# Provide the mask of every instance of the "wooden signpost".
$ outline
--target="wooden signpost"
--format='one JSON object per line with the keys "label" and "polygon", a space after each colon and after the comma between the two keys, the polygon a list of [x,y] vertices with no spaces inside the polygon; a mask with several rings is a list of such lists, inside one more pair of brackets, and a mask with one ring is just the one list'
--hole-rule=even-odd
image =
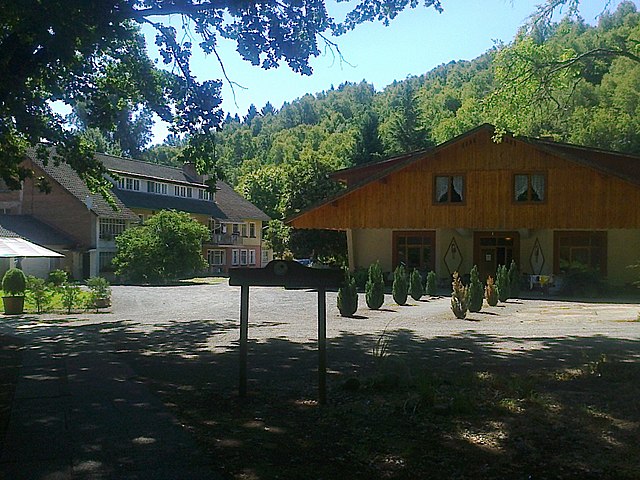
{"label": "wooden signpost", "polygon": [[340,286],[343,280],[343,273],[339,270],[308,268],[294,261],[274,260],[261,269],[251,268],[232,268],[229,272],[229,286],[241,286],[240,319],[240,355],[239,396],[244,398],[247,394],[248,323],[249,301],[249,286],[276,286],[295,289],[315,289],[318,293],[318,376],[319,404],[326,404],[326,288],[336,288]]}

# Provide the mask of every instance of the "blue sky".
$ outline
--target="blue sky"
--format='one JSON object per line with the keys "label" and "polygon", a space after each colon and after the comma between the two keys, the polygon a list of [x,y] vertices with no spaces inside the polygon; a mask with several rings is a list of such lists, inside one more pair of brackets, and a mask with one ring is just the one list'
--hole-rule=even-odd
{"label": "blue sky", "polygon": [[[494,45],[496,41],[510,42],[519,28],[542,0],[443,0],[444,13],[422,7],[404,11],[387,27],[377,23],[362,24],[354,31],[335,39],[346,62],[342,62],[329,51],[312,61],[313,75],[303,76],[293,73],[286,65],[270,70],[261,69],[241,60],[232,42],[221,41],[219,51],[229,78],[246,88],[235,87],[235,101],[230,86],[225,83],[223,90],[223,110],[243,116],[252,103],[259,109],[268,101],[279,109],[285,101],[291,101],[308,93],[314,94],[347,81],[356,82],[366,80],[380,90],[395,80],[401,80],[409,76],[422,74],[441,64],[456,60],[469,60],[478,56]],[[214,56],[205,57],[200,51],[194,53],[192,68],[199,80],[223,78],[220,67]],[[608,3],[613,10],[621,1],[583,0],[581,15],[592,24]],[[334,0],[326,0],[329,11],[339,16],[345,5],[337,5]],[[167,130],[159,125],[154,130],[156,143],[161,142]],[[153,56],[153,36],[148,34],[148,43]],[[640,0],[634,0],[639,7]]]}

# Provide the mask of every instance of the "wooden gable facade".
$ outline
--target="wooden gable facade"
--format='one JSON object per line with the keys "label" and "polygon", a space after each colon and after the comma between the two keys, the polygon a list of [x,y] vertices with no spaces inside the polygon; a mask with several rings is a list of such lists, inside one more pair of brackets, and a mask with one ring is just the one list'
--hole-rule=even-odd
{"label": "wooden gable facade", "polygon": [[484,125],[431,150],[368,166],[365,176],[362,166],[333,175],[348,185],[344,192],[291,219],[288,224],[296,228],[320,228],[346,231],[349,245],[350,267],[364,267],[378,259],[387,271],[402,262],[421,269],[434,269],[442,278],[457,270],[467,272],[477,263],[485,274],[492,274],[497,264],[516,260],[523,272],[534,274],[559,273],[564,259],[590,264],[618,282],[627,283],[634,274],[625,266],[635,262],[640,251],[640,158],[564,145],[542,140],[504,136],[499,144],[493,140],[493,127]]}

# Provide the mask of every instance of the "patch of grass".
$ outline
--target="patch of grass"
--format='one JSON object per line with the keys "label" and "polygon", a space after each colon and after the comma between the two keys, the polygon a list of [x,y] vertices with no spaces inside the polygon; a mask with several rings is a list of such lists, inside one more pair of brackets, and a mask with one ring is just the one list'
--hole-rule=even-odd
{"label": "patch of grass", "polygon": [[180,284],[203,284],[214,285],[228,282],[228,277],[193,277],[195,278],[184,279],[177,282]]}
{"label": "patch of grass", "polygon": [[[428,368],[398,355],[384,356],[380,366],[372,362],[370,372],[359,377],[360,388],[354,390],[330,389],[330,404],[320,408],[313,399],[313,388],[307,388],[311,397],[292,398],[275,387],[262,386],[260,392],[242,403],[233,396],[221,396],[213,386],[182,389],[149,380],[151,385],[195,435],[228,476],[236,480],[320,478],[381,479],[451,478],[468,479],[539,478],[640,479],[640,411],[636,408],[640,390],[640,364],[615,361],[609,357],[586,358],[576,369],[551,372],[544,369],[521,372],[473,369],[449,364],[447,368]],[[393,381],[381,388],[379,375],[396,371],[401,381]]]}

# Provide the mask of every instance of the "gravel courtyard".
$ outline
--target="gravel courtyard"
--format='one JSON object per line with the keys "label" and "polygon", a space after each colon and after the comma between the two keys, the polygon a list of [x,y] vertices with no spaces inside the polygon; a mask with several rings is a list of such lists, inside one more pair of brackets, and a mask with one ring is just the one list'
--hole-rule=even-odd
{"label": "gravel courtyard", "polygon": [[[99,367],[68,374],[69,385],[86,375],[117,370],[112,385],[150,393],[161,402],[130,401],[131,408],[144,409],[151,426],[155,415],[178,419],[173,423],[197,442],[199,463],[229,479],[248,480],[315,478],[391,479],[440,478],[473,478],[636,479],[640,473],[638,388],[640,376],[640,307],[639,303],[562,301],[537,298],[511,301],[458,320],[450,311],[448,298],[434,298],[399,307],[388,294],[382,310],[369,311],[362,294],[355,318],[341,318],[336,307],[336,292],[327,293],[328,406],[317,407],[317,293],[308,291],[252,287],[249,317],[248,400],[237,399],[240,288],[222,284],[161,287],[113,286],[113,305],[109,312],[5,318],[5,331],[42,339],[33,353],[73,366],[86,359],[103,359]],[[172,438],[158,427],[156,452],[173,463]],[[120,472],[119,457],[106,453],[100,457],[104,471]],[[124,400],[117,391],[115,399],[99,400],[119,412]],[[121,446],[126,459],[143,450]],[[132,427],[148,424],[131,414]],[[98,445],[114,448],[107,438],[98,438]]]}
{"label": "gravel courtyard", "polygon": [[[449,297],[409,302],[405,307],[396,305],[389,294],[381,310],[373,311],[366,307],[364,295],[360,293],[359,310],[354,318],[341,318],[336,306],[336,292],[327,292],[327,328],[329,369],[337,381],[372,366],[372,352],[381,337],[388,342],[387,354],[436,362],[441,365],[472,365],[476,368],[487,366],[509,369],[548,366],[553,368],[606,354],[628,358],[640,356],[640,304],[580,302],[540,299],[511,300],[496,307],[486,307],[479,313],[471,314],[464,320],[455,319],[449,308]],[[240,288],[223,284],[158,287],[113,286],[113,305],[110,312],[97,315],[80,315],[68,324],[84,329],[97,330],[112,348],[125,354],[135,353],[140,364],[152,365],[151,359],[161,354],[167,355],[164,364],[207,358],[207,363],[226,366],[223,370],[215,369],[216,384],[231,389],[235,388],[239,331],[239,308]],[[317,324],[317,292],[276,288],[254,287],[250,291],[249,334],[250,345],[249,356],[250,381],[284,385],[300,381],[300,375],[306,375],[310,389],[315,383]]]}

